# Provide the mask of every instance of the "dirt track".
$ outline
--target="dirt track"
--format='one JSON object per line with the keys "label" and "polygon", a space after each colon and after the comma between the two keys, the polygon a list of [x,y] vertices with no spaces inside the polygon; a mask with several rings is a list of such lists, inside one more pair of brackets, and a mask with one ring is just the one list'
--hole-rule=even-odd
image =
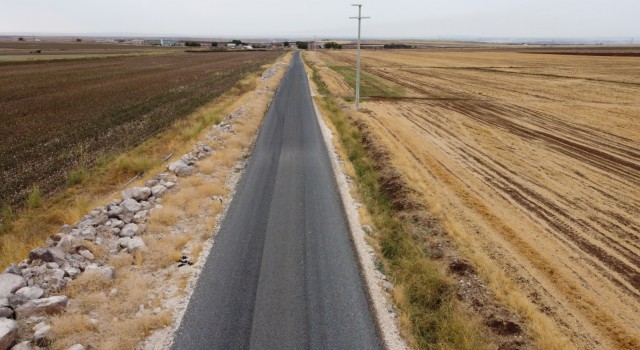
{"label": "dirt track", "polygon": [[[515,310],[532,303],[541,315],[524,315],[535,329],[537,320],[550,319],[577,349],[640,348],[640,172],[640,66],[636,57],[588,57],[480,52],[468,53],[396,51],[392,52],[365,52],[363,62],[365,71],[391,83],[406,87],[406,98],[393,100],[373,97],[363,105],[369,112],[365,120],[394,155],[393,162],[426,204],[446,222],[453,238],[480,268],[489,283],[496,274],[505,273],[516,287],[491,286],[501,300]],[[353,64],[355,53],[346,51],[319,55],[326,65]],[[346,96],[351,93],[336,74],[324,74],[332,91]]]}

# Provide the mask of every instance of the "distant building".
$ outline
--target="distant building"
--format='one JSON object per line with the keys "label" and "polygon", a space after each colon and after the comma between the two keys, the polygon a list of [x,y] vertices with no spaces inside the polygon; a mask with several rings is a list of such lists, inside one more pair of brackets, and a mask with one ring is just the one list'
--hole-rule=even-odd
{"label": "distant building", "polygon": [[173,40],[157,39],[148,39],[144,40],[144,45],[159,46],[183,46],[181,45],[183,44]]}
{"label": "distant building", "polygon": [[226,46],[228,48],[236,48],[236,44],[234,43],[227,43]]}
{"label": "distant building", "polygon": [[242,49],[253,50],[253,47],[250,45],[246,45],[242,47],[244,48]]}

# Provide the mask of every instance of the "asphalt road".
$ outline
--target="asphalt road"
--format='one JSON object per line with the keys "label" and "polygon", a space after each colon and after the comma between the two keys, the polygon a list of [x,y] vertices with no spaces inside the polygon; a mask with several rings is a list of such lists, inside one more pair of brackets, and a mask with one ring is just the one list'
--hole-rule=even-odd
{"label": "asphalt road", "polygon": [[300,57],[297,53],[274,98],[251,157],[190,301],[172,348],[183,349],[381,349],[359,271],[326,149],[312,104],[306,75]]}

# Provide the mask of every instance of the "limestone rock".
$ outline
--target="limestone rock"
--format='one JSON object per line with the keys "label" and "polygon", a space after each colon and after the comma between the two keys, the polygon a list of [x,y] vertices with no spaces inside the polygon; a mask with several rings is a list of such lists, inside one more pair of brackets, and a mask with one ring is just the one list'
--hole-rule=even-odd
{"label": "limestone rock", "polygon": [[141,210],[135,214],[133,218],[133,222],[137,224],[145,222],[148,216],[148,211],[146,210]]}
{"label": "limestone rock", "polygon": [[66,263],[65,256],[65,252],[62,248],[56,247],[52,247],[47,249],[52,256],[54,261],[51,263],[47,265],[52,266],[52,264],[57,264],[58,266],[57,267],[64,265]]}
{"label": "limestone rock", "polygon": [[11,308],[15,310],[18,307],[27,303],[29,300],[28,298],[22,295],[18,295],[14,294],[8,297],[8,300]]}
{"label": "limestone rock", "polygon": [[94,256],[92,252],[86,249],[81,249],[83,250],[79,250],[78,253],[79,254],[85,258],[85,259],[90,260],[94,260],[95,257]]}
{"label": "limestone rock", "polygon": [[31,345],[30,341],[24,341],[23,342],[16,344],[13,348],[12,346],[11,350],[35,350],[35,348]]}
{"label": "limestone rock", "polygon": [[158,185],[151,188],[151,189],[153,196],[157,197],[161,197],[167,189],[168,188],[162,185]]}
{"label": "limestone rock", "polygon": [[18,295],[22,296],[28,299],[28,300],[32,300],[41,298],[44,294],[44,290],[37,286],[33,286],[31,287],[24,287],[18,290],[15,294]]}
{"label": "limestone rock", "polygon": [[33,339],[35,344],[40,347],[45,347],[49,345],[50,341],[49,337],[51,333],[51,326],[44,322],[40,322],[34,326],[33,331],[34,329],[34,335]]}
{"label": "limestone rock", "polygon": [[126,248],[127,248],[129,252],[133,252],[134,250],[143,248],[146,246],[142,238],[138,236],[132,238],[128,243],[127,241]]}
{"label": "limestone rock", "polygon": [[61,249],[64,253],[69,253],[72,251],[73,245],[73,241],[71,237],[67,236],[61,238],[59,242],[57,243],[56,247]]}
{"label": "limestone rock", "polygon": [[124,211],[122,207],[118,206],[112,206],[114,207],[110,207],[110,209],[107,214],[108,217],[111,218],[115,218],[119,216]]}
{"label": "limestone rock", "polygon": [[96,234],[96,230],[95,228],[91,226],[87,226],[81,230],[79,236],[84,239],[87,240],[91,241],[95,240]]}
{"label": "limestone rock", "polygon": [[151,195],[152,191],[149,187],[134,187],[132,188],[128,188],[121,192],[123,199],[127,200],[125,199],[131,198],[137,201],[145,200]]}
{"label": "limestone rock", "polygon": [[3,273],[7,273],[21,276],[21,272],[22,268],[18,265],[14,264],[10,264],[5,270]]}
{"label": "limestone rock", "polygon": [[12,293],[21,288],[27,285],[26,281],[23,277],[13,274],[5,273],[0,275],[0,299],[8,296]]}
{"label": "limestone rock", "polygon": [[0,318],[0,350],[6,350],[10,348],[15,342],[18,334],[18,327],[17,323],[13,320],[5,318]]}
{"label": "limestone rock", "polygon": [[141,205],[135,200],[131,198],[127,198],[120,204],[120,208],[122,208],[126,212],[134,214],[141,209]]}
{"label": "limestone rock", "polygon": [[124,226],[119,233],[120,237],[130,237],[134,236],[138,233],[139,229],[138,225],[134,223],[131,223]]}
{"label": "limestone rock", "polygon": [[14,313],[13,309],[12,309],[8,307],[0,307],[0,318],[10,318]]}
{"label": "limestone rock", "polygon": [[67,349],[68,350],[83,350],[87,349],[82,345],[80,344],[76,344],[72,346]]}
{"label": "limestone rock", "polygon": [[114,279],[115,277],[115,268],[111,266],[108,266],[100,267],[95,264],[91,264],[86,267],[85,272],[89,272],[94,271],[98,273],[102,276],[107,279]]}
{"label": "limestone rock", "polygon": [[63,312],[67,305],[68,301],[68,297],[64,296],[53,296],[51,297],[35,300],[30,301],[23,305],[22,305],[15,310],[18,318],[21,319],[36,315],[40,315],[47,314],[49,315],[56,314]]}

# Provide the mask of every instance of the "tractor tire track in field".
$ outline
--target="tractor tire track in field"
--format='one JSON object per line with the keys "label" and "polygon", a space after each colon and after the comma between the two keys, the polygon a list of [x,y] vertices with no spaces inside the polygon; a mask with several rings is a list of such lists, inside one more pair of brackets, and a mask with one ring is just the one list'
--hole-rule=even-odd
{"label": "tractor tire track in field", "polygon": [[[611,73],[586,60],[576,63],[570,58],[557,58],[554,66],[534,55],[484,53],[464,54],[424,52],[364,53],[363,70],[380,79],[406,88],[406,98],[370,98],[366,122],[398,157],[396,165],[417,182],[416,187],[429,200],[440,199],[452,218],[478,239],[477,243],[506,274],[511,276],[539,309],[550,317],[578,348],[639,348],[640,266],[640,132],[637,128],[640,100],[636,84],[611,84],[626,79],[623,68],[636,69],[628,58]],[[333,64],[351,65],[354,55],[338,52],[328,54]],[[584,75],[596,73],[597,79],[583,79]],[[509,68],[508,74],[488,67]]]}

